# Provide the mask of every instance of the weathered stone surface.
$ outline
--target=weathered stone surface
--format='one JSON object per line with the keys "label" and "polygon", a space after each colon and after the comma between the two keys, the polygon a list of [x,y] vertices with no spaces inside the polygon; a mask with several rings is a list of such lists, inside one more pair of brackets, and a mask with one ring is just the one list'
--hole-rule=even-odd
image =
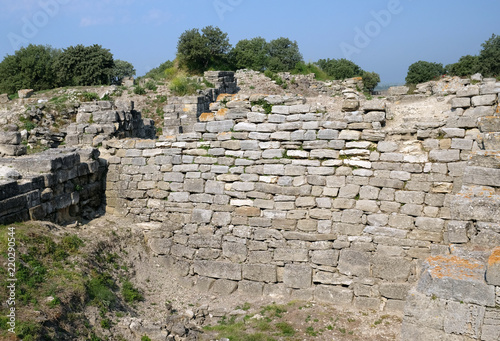
{"label": "weathered stone surface", "polygon": [[243,278],[245,279],[262,282],[273,283],[277,281],[277,268],[275,265],[259,264],[242,264]]}
{"label": "weathered stone surface", "polygon": [[496,247],[491,253],[490,258],[489,256],[486,272],[486,281],[489,285],[493,285],[500,286],[500,247]]}
{"label": "weathered stone surface", "polygon": [[346,288],[335,286],[329,286],[319,285],[315,287],[314,293],[314,297],[316,301],[338,305],[351,305],[353,298],[353,292]]}
{"label": "weathered stone surface", "polygon": [[340,256],[338,264],[338,269],[340,273],[350,276],[366,277],[370,276],[370,257],[368,253],[357,251],[344,249],[340,252]]}
{"label": "weathered stone surface", "polygon": [[485,281],[485,277],[486,267],[479,262],[465,259],[455,256],[436,256],[428,258],[424,264],[424,270],[419,280],[417,287],[418,291],[428,296],[435,295],[443,299],[452,300],[459,302],[462,301],[466,303],[477,304],[485,306],[495,306],[495,291],[493,286],[488,285]]}
{"label": "weathered stone surface", "polygon": [[411,268],[411,261],[410,261],[401,257],[399,257],[373,256],[373,265],[372,269],[373,273],[373,276],[392,281],[403,281],[407,280],[410,274]]}
{"label": "weathered stone surface", "polygon": [[295,288],[299,289],[308,288],[312,285],[312,268],[308,265],[286,264],[284,268],[283,277],[283,283],[288,287]]}
{"label": "weathered stone surface", "polygon": [[241,271],[241,265],[239,264],[213,261],[195,260],[193,264],[194,268],[194,272],[202,276],[234,280],[242,280]]}

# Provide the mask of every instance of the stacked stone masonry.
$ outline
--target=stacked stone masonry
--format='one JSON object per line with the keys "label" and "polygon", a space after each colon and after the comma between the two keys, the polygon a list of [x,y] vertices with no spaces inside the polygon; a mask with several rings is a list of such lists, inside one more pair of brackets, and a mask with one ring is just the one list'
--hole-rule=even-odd
{"label": "stacked stone masonry", "polygon": [[113,138],[125,138],[129,137],[146,138],[154,138],[156,134],[153,120],[149,119],[142,119],[141,113],[134,110],[134,103],[129,101],[96,101],[89,103],[84,103],[79,107],[76,119],[76,123],[71,124],[67,129],[66,144],[70,146],[76,146],[81,145],[97,147],[101,145],[103,141]]}
{"label": "stacked stone masonry", "polygon": [[168,104],[164,106],[164,122],[163,133],[166,135],[176,135],[180,133],[192,133],[194,125],[203,114],[209,112],[210,108],[210,104],[216,102],[220,94],[234,94],[238,90],[236,81],[234,76],[234,72],[214,71],[208,71],[204,73],[204,79],[215,87],[200,92],[200,94],[195,96],[173,97],[168,97]]}
{"label": "stacked stone masonry", "polygon": [[[164,258],[183,275],[196,276],[199,289],[223,293],[237,291],[353,305],[360,308],[403,311],[407,294],[420,275],[420,268],[426,258],[450,253],[449,244],[476,244],[491,248],[500,245],[500,223],[497,197],[500,185],[497,165],[499,145],[498,82],[463,86],[463,91],[449,98],[451,109],[446,120],[403,131],[385,129],[388,102],[384,100],[361,101],[349,91],[343,95],[341,112],[327,112],[319,105],[307,103],[301,96],[282,96],[246,95],[221,96],[193,126],[193,132],[164,137],[160,140],[107,140],[109,168],[106,197],[109,212],[133,217],[148,226],[147,241],[154,253]],[[474,210],[466,209],[471,202],[479,202]]]}
{"label": "stacked stone masonry", "polygon": [[0,159],[0,167],[12,169],[13,178],[0,178],[0,224],[9,224],[14,222],[30,220],[50,220],[58,222],[64,222],[76,219],[80,217],[93,217],[103,204],[103,197],[106,169],[105,161],[98,159],[99,151],[92,149],[53,149],[36,155],[10,159],[6,158]]}

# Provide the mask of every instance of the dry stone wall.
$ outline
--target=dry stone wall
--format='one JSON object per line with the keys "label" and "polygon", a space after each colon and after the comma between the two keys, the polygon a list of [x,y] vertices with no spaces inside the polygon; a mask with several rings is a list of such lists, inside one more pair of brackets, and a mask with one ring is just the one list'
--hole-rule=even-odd
{"label": "dry stone wall", "polygon": [[65,141],[68,146],[91,146],[95,147],[101,145],[103,141],[112,138],[125,138],[129,137],[146,138],[154,138],[156,134],[153,120],[149,119],[143,119],[140,112],[134,111],[134,102],[128,101],[96,101],[89,103],[82,103],[78,109],[76,119],[76,123],[70,124],[67,129],[67,133]]}
{"label": "dry stone wall", "polygon": [[[182,274],[196,276],[199,289],[227,294],[237,290],[247,293],[286,296],[292,298],[309,299],[372,309],[403,310],[407,293],[420,274],[419,270],[425,258],[449,253],[449,244],[482,244],[485,248],[500,245],[500,231],[495,211],[496,203],[475,196],[498,194],[499,184],[493,150],[498,150],[498,83],[464,86],[456,96],[449,97],[450,109],[447,120],[411,130],[384,129],[388,108],[398,104],[382,100],[360,102],[352,91],[347,91],[342,100],[342,112],[324,112],[322,107],[307,103],[302,97],[243,95],[225,97],[211,106],[212,112],[205,121],[194,123],[192,133],[165,136],[160,140],[107,140],[109,168],[106,193],[109,212],[133,217],[149,226],[147,241],[153,251]],[[479,201],[476,210],[466,209],[468,200]],[[482,159],[483,163],[467,166],[473,159]]]}
{"label": "dry stone wall", "polygon": [[91,218],[98,212],[104,202],[104,189],[106,169],[106,163],[98,159],[99,151],[92,149],[52,149],[36,155],[14,158],[0,158],[0,168],[10,170],[0,175],[0,224],[7,224],[20,221],[31,220],[50,220],[58,222],[63,222],[76,219],[80,217]]}

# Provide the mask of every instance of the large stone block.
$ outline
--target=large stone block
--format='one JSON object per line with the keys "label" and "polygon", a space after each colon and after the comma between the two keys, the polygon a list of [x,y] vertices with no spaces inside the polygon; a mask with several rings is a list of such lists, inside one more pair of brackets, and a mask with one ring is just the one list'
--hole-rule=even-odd
{"label": "large stone block", "polygon": [[277,266],[268,264],[244,264],[242,267],[243,274],[243,278],[254,281],[262,282],[273,283],[277,281]]}
{"label": "large stone block", "polygon": [[247,256],[247,246],[241,243],[228,242],[224,242],[222,245],[223,255],[230,260],[235,263],[240,263],[246,260]]}
{"label": "large stone block", "polygon": [[429,258],[424,262],[422,274],[417,285],[417,290],[422,293],[428,296],[434,295],[442,299],[481,305],[486,306],[495,306],[495,291],[494,286],[488,285],[485,281],[485,276],[486,268],[483,263],[454,256],[435,256]]}
{"label": "large stone block", "polygon": [[286,264],[284,268],[283,275],[283,283],[288,287],[299,289],[309,288],[312,284],[312,268],[308,265]]}
{"label": "large stone block", "polygon": [[337,305],[351,305],[353,298],[353,294],[352,290],[343,287],[337,286],[331,286],[319,285],[315,287],[314,294],[315,301],[322,302]]}
{"label": "large stone block", "polygon": [[500,286],[500,247],[496,247],[492,252],[488,260],[488,263],[486,273],[486,281],[489,285],[493,285]]}
{"label": "large stone block", "polygon": [[465,167],[463,182],[464,184],[468,184],[488,186],[500,187],[500,169],[487,168],[483,167],[471,166]]}
{"label": "large stone block", "polygon": [[194,272],[202,276],[234,280],[241,280],[242,278],[241,272],[242,274],[241,264],[201,260],[196,260],[193,264],[193,268]]}
{"label": "large stone block", "polygon": [[370,268],[370,256],[368,253],[359,251],[345,249],[340,252],[340,256],[338,264],[338,269],[340,273],[350,276],[366,277],[370,277],[371,273]]}
{"label": "large stone block", "polygon": [[497,96],[493,94],[489,94],[491,95],[486,95],[476,96],[472,97],[472,105],[475,106],[490,106],[496,103],[497,99]]}
{"label": "large stone block", "polygon": [[396,282],[397,281],[403,281],[407,280],[410,274],[411,270],[411,261],[401,257],[373,256],[373,276],[381,278],[387,280]]}

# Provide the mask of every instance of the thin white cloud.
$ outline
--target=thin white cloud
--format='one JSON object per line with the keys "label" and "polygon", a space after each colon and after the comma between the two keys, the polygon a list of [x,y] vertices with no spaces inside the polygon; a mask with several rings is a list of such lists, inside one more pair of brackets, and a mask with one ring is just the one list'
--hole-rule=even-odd
{"label": "thin white cloud", "polygon": [[158,9],[153,9],[149,11],[148,12],[148,13],[142,17],[142,21],[146,23],[153,23],[158,25],[168,21],[172,18],[172,14],[168,12]]}
{"label": "thin white cloud", "polygon": [[114,17],[82,17],[80,21],[80,27],[98,26],[109,25],[114,23]]}

